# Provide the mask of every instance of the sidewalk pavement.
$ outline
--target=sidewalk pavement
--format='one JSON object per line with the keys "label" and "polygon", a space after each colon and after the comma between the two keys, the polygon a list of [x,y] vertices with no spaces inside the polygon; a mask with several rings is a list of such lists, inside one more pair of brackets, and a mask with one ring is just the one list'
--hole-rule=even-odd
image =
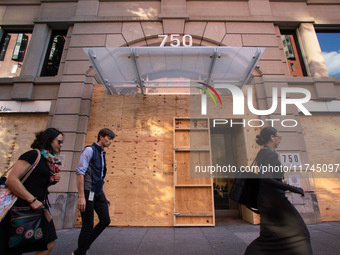
{"label": "sidewalk pavement", "polygon": [[[91,255],[155,255],[188,255],[192,254],[213,255],[223,254],[234,255],[238,255],[243,254],[248,244],[259,236],[259,225],[252,225],[241,220],[237,219],[227,219],[222,222],[217,222],[215,227],[108,227],[93,244],[88,252]],[[307,225],[310,232],[314,255],[340,255],[340,222],[325,222],[319,224]],[[77,245],[77,241],[80,230],[78,227],[74,229],[65,229],[57,231],[58,238],[51,255],[70,255]]]}

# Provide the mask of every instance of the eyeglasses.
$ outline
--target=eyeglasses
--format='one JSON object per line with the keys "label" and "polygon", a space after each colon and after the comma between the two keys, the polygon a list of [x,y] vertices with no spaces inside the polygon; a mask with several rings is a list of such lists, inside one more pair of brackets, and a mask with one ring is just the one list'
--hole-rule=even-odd
{"label": "eyeglasses", "polygon": [[282,136],[273,136],[276,137],[280,140],[282,139]]}
{"label": "eyeglasses", "polygon": [[57,140],[57,141],[59,145],[63,144],[63,140]]}

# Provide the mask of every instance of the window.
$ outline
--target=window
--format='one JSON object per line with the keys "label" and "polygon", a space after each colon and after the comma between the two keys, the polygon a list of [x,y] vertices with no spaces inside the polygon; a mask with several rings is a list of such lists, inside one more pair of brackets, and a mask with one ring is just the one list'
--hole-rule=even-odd
{"label": "window", "polygon": [[340,77],[340,43],[339,45],[340,37],[340,32],[334,31],[326,32],[328,31],[317,31],[317,35],[322,52],[329,75],[329,76],[333,76]]}
{"label": "window", "polygon": [[47,51],[43,67],[41,72],[41,76],[56,76],[58,73],[60,63],[63,51],[66,38],[67,31],[53,31],[51,37]]}
{"label": "window", "polygon": [[14,47],[12,56],[12,60],[22,62],[24,57],[28,41],[28,36],[22,33],[21,33],[17,35],[17,38]]}
{"label": "window", "polygon": [[295,76],[304,77],[302,76],[307,76],[307,73],[303,63],[304,63],[302,57],[301,51],[298,42],[295,31],[286,30],[282,30],[281,33],[281,37],[287,61],[288,67],[289,67],[290,75]]}
{"label": "window", "polygon": [[15,77],[20,75],[22,64],[24,60],[27,47],[29,43],[31,36],[31,32],[16,32],[6,31],[2,30],[2,35],[0,45],[0,77]]}

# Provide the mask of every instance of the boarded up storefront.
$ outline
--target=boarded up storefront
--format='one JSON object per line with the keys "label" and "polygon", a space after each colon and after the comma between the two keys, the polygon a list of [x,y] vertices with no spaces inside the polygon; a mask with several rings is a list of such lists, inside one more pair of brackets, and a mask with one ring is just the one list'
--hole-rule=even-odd
{"label": "boarded up storefront", "polygon": [[[320,114],[314,113],[312,117],[301,117],[301,122],[306,143],[309,160],[311,165],[317,166],[318,164],[336,167],[339,163],[340,151],[340,115],[332,114]],[[321,215],[323,221],[334,221],[339,220],[340,204],[340,200],[339,175],[340,169],[334,170],[332,175],[330,168],[328,168],[327,178],[321,178],[319,173],[314,173],[314,183]]]}
{"label": "boarded up storefront", "polygon": [[[95,142],[99,129],[106,127],[112,129],[117,135],[112,145],[108,148],[106,158],[108,171],[106,178],[106,190],[111,201],[110,213],[112,225],[121,226],[172,226],[173,222],[173,171],[172,167],[173,155],[173,116],[189,116],[189,104],[184,96],[109,96],[102,85],[94,86],[93,98],[85,145]],[[80,218],[78,217],[75,224],[79,226]]]}
{"label": "boarded up storefront", "polygon": [[[112,129],[117,135],[113,143],[107,150],[106,160],[108,169],[106,179],[106,191],[111,202],[110,213],[112,226],[156,226],[191,225],[210,226],[215,224],[215,217],[212,179],[190,179],[189,169],[190,159],[186,158],[186,154],[190,152],[190,139],[187,133],[190,132],[190,122],[195,121],[189,118],[190,114],[190,97],[183,95],[124,95],[116,96],[108,95],[103,85],[95,85],[94,89],[86,139],[86,146],[96,141],[98,131],[104,127]],[[237,164],[248,164],[247,160],[253,160],[258,148],[255,144],[255,138],[258,128],[245,128],[238,131],[235,135],[237,143],[235,150]],[[197,122],[197,131],[201,133],[200,148],[195,149],[201,151],[200,156],[203,157],[210,149],[209,123],[205,120]],[[230,96],[222,99],[226,108],[231,107],[232,100]],[[254,221],[250,213],[246,211],[243,215],[249,221]],[[81,226],[81,220],[79,212],[77,211],[76,226]],[[207,155],[207,161],[211,157]]]}
{"label": "boarded up storefront", "polygon": [[35,133],[44,129],[45,129],[48,117],[48,114],[30,114],[4,113],[0,115],[0,127],[1,125],[0,134],[0,157],[1,173],[5,170],[10,166],[16,162],[20,155],[30,149],[30,145],[31,145],[35,137]]}

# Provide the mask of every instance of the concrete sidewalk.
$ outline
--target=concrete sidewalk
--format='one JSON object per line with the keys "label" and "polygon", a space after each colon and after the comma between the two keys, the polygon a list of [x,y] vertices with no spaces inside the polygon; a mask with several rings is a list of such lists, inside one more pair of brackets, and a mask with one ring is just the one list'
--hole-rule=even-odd
{"label": "concrete sidewalk", "polygon": [[[200,254],[204,255],[215,254],[221,254],[236,255],[243,254],[248,244],[259,235],[259,225],[255,226],[241,220],[229,219],[222,222],[218,222],[215,227],[108,227],[94,243],[88,251],[90,255],[113,255],[117,254],[126,255],[132,254],[143,255],[181,255]],[[340,255],[340,222],[325,222],[320,224],[308,225],[311,237],[314,255]],[[77,245],[77,240],[80,230],[80,228],[57,231],[58,239],[51,255],[70,255]]]}

